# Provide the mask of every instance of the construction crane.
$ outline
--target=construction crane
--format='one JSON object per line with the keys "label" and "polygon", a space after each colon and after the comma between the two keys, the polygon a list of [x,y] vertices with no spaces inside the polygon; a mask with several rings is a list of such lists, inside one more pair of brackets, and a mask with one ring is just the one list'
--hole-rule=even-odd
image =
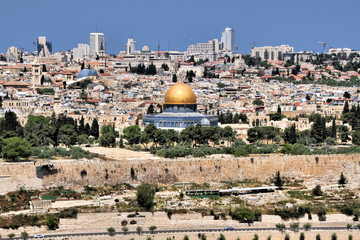
{"label": "construction crane", "polygon": [[320,42],[319,40],[319,43],[323,44],[323,54],[325,57],[325,52],[326,44],[328,43],[324,42]]}

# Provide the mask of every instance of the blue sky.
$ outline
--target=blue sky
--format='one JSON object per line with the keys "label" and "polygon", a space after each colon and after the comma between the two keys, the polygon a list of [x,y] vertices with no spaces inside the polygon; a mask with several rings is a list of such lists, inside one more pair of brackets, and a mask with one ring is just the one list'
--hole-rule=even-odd
{"label": "blue sky", "polygon": [[318,52],[323,50],[319,41],[328,41],[328,47],[349,47],[360,51],[360,32],[358,28],[358,11],[360,7],[360,0],[303,0],[299,1],[291,0],[179,0],[97,0],[64,0],[60,1],[52,0],[2,0],[1,5],[0,52],[6,52],[7,48],[12,45],[29,50],[33,50],[33,42],[38,36],[43,35],[53,42],[53,51],[67,50],[76,47],[78,43],[89,42],[89,33],[97,30],[105,34],[106,52],[117,54],[124,49],[128,37],[133,37],[137,43],[137,49],[141,49],[144,44],[148,45],[151,50],[156,50],[160,40],[160,50],[179,50],[184,51],[190,43],[205,42],[214,38],[221,38],[221,32],[227,27],[232,27],[236,33],[236,43],[239,47],[239,52],[247,53],[251,51],[252,42],[257,42],[256,46],[288,44],[295,47],[295,51],[308,50]]}

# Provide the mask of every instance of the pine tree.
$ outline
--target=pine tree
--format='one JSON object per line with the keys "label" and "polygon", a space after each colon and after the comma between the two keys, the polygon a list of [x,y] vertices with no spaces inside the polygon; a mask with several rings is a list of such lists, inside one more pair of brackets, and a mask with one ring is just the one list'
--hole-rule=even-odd
{"label": "pine tree", "polygon": [[85,67],[85,65],[83,61],[81,65],[81,69],[82,71]]}
{"label": "pine tree", "polygon": [[98,139],[99,137],[99,126],[98,122],[96,118],[94,118],[94,119],[91,126],[90,131],[90,135],[95,137],[95,139]]}

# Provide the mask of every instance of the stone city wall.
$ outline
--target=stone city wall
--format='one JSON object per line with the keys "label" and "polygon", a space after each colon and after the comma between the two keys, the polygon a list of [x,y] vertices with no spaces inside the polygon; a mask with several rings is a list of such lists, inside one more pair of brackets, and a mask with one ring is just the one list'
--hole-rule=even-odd
{"label": "stone city wall", "polygon": [[143,159],[111,161],[89,160],[73,160],[53,161],[54,169],[41,170],[41,165],[48,162],[26,163],[0,163],[0,193],[7,192],[22,187],[38,189],[37,188],[57,186],[80,187],[87,185],[97,186],[106,183],[112,184],[121,183],[137,183],[146,182],[159,183],[192,182],[196,183],[230,181],[255,178],[263,180],[273,176],[279,170],[283,176],[300,177],[311,177],[319,179],[326,179],[335,183],[342,172],[351,177],[360,173],[360,154],[342,154],[338,155],[303,155],[299,156],[277,155],[270,155],[236,158],[229,155],[214,155],[202,158],[193,158],[189,157],[176,159]]}

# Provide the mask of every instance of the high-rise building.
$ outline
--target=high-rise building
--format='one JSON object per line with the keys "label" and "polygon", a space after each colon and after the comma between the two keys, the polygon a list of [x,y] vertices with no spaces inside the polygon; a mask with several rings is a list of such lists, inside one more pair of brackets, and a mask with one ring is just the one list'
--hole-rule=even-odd
{"label": "high-rise building", "polygon": [[251,56],[255,58],[257,58],[259,57],[264,60],[284,60],[283,55],[287,53],[294,53],[294,48],[289,46],[290,45],[280,45],[282,46],[278,46],[272,47],[274,46],[253,47],[251,51]]}
{"label": "high-rise building", "polygon": [[90,33],[90,55],[93,56],[98,55],[100,50],[101,44],[102,42],[103,46],[105,46],[104,39],[104,34],[102,33]]}
{"label": "high-rise building", "polygon": [[52,43],[47,41],[45,36],[39,36],[37,40],[37,54],[40,56],[42,56],[47,57],[50,53],[51,55],[52,49]]}
{"label": "high-rise building", "polygon": [[73,59],[82,59],[87,56],[89,55],[89,45],[85,43],[79,43],[77,48],[74,48],[73,51]]}
{"label": "high-rise building", "polygon": [[136,50],[136,40],[135,42],[133,38],[128,38],[128,41],[126,45],[126,54],[131,54],[135,52]]}
{"label": "high-rise building", "polygon": [[22,55],[22,51],[16,47],[14,46],[12,46],[8,48],[6,55],[7,62],[16,62],[20,61]]}
{"label": "high-rise building", "polygon": [[231,28],[226,28],[224,32],[222,34],[221,41],[223,44],[223,50],[233,52],[235,51],[235,31]]}

